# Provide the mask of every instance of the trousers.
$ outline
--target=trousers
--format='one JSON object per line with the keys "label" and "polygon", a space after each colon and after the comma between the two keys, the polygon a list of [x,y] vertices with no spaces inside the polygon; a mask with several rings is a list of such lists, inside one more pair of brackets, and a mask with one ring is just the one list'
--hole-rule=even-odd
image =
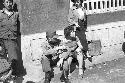
{"label": "trousers", "polygon": [[83,31],[76,31],[76,35],[79,39],[81,44],[83,47],[83,51],[87,51],[88,49],[88,45],[86,37],[85,31],[81,30]]}

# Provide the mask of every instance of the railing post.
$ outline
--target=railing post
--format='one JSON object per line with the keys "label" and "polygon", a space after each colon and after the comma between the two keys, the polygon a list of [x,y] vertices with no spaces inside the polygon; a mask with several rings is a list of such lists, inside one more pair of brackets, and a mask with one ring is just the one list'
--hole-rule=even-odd
{"label": "railing post", "polygon": [[107,0],[105,0],[104,3],[105,12],[107,12]]}
{"label": "railing post", "polygon": [[120,10],[119,1],[120,0],[117,0],[117,10]]}
{"label": "railing post", "polygon": [[123,10],[123,0],[121,0],[121,10]]}
{"label": "railing post", "polygon": [[99,4],[100,10],[98,7],[98,13],[101,13],[102,9],[101,11],[101,3],[102,2],[98,1],[98,6]]}
{"label": "railing post", "polygon": [[98,0],[96,2],[96,13],[98,13]]}
{"label": "railing post", "polygon": [[125,10],[125,1],[124,0],[120,0],[122,1],[121,5],[122,3],[122,10]]}
{"label": "railing post", "polygon": [[91,14],[95,13],[94,8],[94,1],[91,1],[91,4],[92,10]]}
{"label": "railing post", "polygon": [[100,0],[100,5],[101,9],[100,7],[100,13],[103,13],[104,11],[103,4],[103,0]]}
{"label": "railing post", "polygon": [[89,1],[86,1],[87,5],[87,13],[90,14],[89,9]]}
{"label": "railing post", "polygon": [[111,4],[111,0],[109,0],[109,10],[111,13],[112,9]]}
{"label": "railing post", "polygon": [[116,7],[115,6],[115,0],[113,0],[113,11],[114,11],[118,8]]}

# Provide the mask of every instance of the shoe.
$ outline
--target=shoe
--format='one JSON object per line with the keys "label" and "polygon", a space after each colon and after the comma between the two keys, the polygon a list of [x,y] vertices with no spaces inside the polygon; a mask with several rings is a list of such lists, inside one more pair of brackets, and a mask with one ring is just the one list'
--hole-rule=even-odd
{"label": "shoe", "polygon": [[69,79],[68,79],[63,76],[61,76],[60,81],[66,83],[71,83]]}

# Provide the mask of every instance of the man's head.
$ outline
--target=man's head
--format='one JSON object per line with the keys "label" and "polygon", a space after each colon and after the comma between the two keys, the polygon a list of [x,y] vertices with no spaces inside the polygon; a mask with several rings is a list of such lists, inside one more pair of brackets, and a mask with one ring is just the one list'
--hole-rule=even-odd
{"label": "man's head", "polygon": [[46,37],[48,41],[48,43],[52,46],[56,46],[60,44],[61,40],[59,39],[58,38],[58,34],[57,36],[56,32],[53,32],[49,31],[47,32],[46,33]]}
{"label": "man's head", "polygon": [[74,3],[78,3],[77,2],[83,3],[84,0],[70,0]]}
{"label": "man's head", "polygon": [[13,0],[3,0],[4,7],[8,10],[12,10],[13,8]]}
{"label": "man's head", "polygon": [[77,6],[82,6],[82,4],[84,0],[71,0],[74,4],[74,6],[79,7]]}

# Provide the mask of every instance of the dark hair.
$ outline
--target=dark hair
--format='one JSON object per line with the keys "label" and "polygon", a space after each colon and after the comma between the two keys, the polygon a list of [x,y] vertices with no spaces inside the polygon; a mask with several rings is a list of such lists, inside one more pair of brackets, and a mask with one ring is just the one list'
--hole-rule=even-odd
{"label": "dark hair", "polygon": [[52,38],[54,39],[52,41],[48,41],[49,44],[53,47],[54,46],[58,46],[60,44],[61,40],[56,38]]}
{"label": "dark hair", "polygon": [[70,35],[71,33],[74,29],[74,25],[73,25],[66,27],[64,30],[64,34],[65,38],[69,40],[76,41],[76,38],[75,37],[71,37]]}
{"label": "dark hair", "polygon": [[[12,0],[7,0],[12,2],[14,1]],[[2,1],[5,2],[5,0]]]}
{"label": "dark hair", "polygon": [[83,0],[70,0],[74,3],[77,3],[75,2],[80,1],[82,4],[83,2]]}

